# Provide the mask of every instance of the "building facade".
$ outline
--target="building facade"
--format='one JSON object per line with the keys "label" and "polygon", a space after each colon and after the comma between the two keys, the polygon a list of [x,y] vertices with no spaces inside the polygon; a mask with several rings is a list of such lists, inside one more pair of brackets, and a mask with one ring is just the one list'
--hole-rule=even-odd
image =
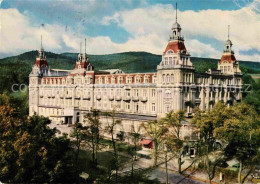
{"label": "building facade", "polygon": [[[117,133],[121,131],[128,133],[134,126],[137,130],[141,123],[163,117],[167,113],[171,110],[184,110],[187,117],[192,117],[194,110],[198,107],[202,110],[210,110],[217,102],[222,101],[227,104],[231,105],[236,102],[240,101],[242,97],[241,93],[242,77],[238,62],[235,57],[232,48],[232,42],[228,39],[226,42],[222,57],[218,64],[218,70],[209,69],[206,73],[196,73],[190,58],[190,54],[185,47],[184,39],[181,34],[181,27],[176,20],[171,29],[171,34],[167,45],[162,55],[162,59],[160,63],[157,67],[157,71],[152,73],[125,73],[119,69],[111,70],[95,70],[88,58],[86,51],[79,54],[74,69],[70,70],[51,69],[48,64],[44,52],[43,48],[40,49],[31,73],[29,77],[29,97],[30,115],[36,114],[48,117],[54,122],[62,124],[71,124],[75,122],[84,122],[84,115],[92,109],[96,109],[102,111],[110,111],[114,109],[118,112],[118,116],[123,119],[122,125],[117,127]],[[187,133],[189,134],[190,130],[186,129]],[[184,126],[188,124],[187,121]]]}

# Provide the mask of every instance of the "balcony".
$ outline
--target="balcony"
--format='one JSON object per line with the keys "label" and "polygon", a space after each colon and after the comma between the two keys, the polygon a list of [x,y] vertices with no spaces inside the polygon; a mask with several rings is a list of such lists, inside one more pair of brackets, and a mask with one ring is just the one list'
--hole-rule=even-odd
{"label": "balcony", "polygon": [[141,100],[143,102],[147,102],[147,97],[142,97]]}
{"label": "balcony", "polygon": [[139,100],[138,96],[133,96],[132,100],[135,102],[139,101]]}
{"label": "balcony", "polygon": [[97,95],[96,98],[96,100],[101,100],[101,95]]}
{"label": "balcony", "polygon": [[131,99],[131,97],[129,96],[124,96],[123,100],[126,101],[130,101]]}
{"label": "balcony", "polygon": [[109,100],[112,101],[114,100],[114,96],[109,96]]}
{"label": "balcony", "polygon": [[157,69],[164,69],[179,68],[183,68],[194,69],[194,66],[185,65],[181,65],[179,64],[177,65],[159,65],[158,64]]}
{"label": "balcony", "polygon": [[75,96],[74,99],[80,99],[80,96]]}
{"label": "balcony", "polygon": [[120,101],[121,100],[121,96],[116,96],[116,101]]}
{"label": "balcony", "polygon": [[83,100],[90,100],[90,95],[85,95],[87,96],[83,96]]}

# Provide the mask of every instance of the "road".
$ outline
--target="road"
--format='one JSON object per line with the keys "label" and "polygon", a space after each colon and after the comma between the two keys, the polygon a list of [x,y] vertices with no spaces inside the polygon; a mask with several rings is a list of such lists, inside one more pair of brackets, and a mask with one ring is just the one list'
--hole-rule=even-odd
{"label": "road", "polygon": [[[203,182],[192,180],[194,179],[187,178],[181,175],[171,172],[168,173],[169,183],[172,184],[208,184]],[[165,183],[166,181],[166,176],[165,171],[159,168],[154,169],[150,174],[149,172],[150,178],[151,179],[153,179],[157,178],[161,182]]]}

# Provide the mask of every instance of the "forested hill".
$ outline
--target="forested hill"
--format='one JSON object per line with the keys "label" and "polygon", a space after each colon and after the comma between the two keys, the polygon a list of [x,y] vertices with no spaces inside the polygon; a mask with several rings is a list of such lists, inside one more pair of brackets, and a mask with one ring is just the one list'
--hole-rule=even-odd
{"label": "forested hill", "polygon": [[[155,72],[157,66],[161,60],[161,55],[157,55],[145,52],[123,52],[125,53],[120,53],[104,55],[89,55],[89,60],[94,66],[96,70],[105,69],[112,69],[117,68],[122,69],[125,73],[138,72]],[[31,51],[19,55],[0,59],[0,93],[5,89],[9,91],[11,88],[12,84],[16,83],[20,84],[23,83],[28,84],[28,76],[35,61],[37,55],[37,51]],[[50,52],[45,52],[48,62],[51,68],[69,69],[73,69],[78,53],[67,53],[57,54]],[[196,71],[203,72],[210,68],[216,69],[217,65],[218,59],[204,58],[191,57],[191,60],[195,66]],[[240,65],[241,69],[245,72],[252,73],[260,73],[260,63],[247,61],[240,61]]]}

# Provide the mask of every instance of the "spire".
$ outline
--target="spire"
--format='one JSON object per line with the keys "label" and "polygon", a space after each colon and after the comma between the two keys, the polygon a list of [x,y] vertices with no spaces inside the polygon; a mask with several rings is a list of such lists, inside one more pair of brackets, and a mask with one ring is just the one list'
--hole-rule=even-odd
{"label": "spire", "polygon": [[176,23],[177,21],[177,1],[176,3]]}
{"label": "spire", "polygon": [[41,34],[41,38],[40,49],[38,51],[38,58],[43,59],[45,58],[44,51],[42,44],[42,36]]}
{"label": "spire", "polygon": [[42,34],[41,36],[41,50],[42,48]]}
{"label": "spire", "polygon": [[82,53],[82,49],[81,51],[82,47],[82,42],[80,42],[80,54]]}
{"label": "spire", "polygon": [[230,25],[228,25],[228,39],[229,41],[230,33]]}
{"label": "spire", "polygon": [[85,55],[86,53],[86,37],[85,39]]}

